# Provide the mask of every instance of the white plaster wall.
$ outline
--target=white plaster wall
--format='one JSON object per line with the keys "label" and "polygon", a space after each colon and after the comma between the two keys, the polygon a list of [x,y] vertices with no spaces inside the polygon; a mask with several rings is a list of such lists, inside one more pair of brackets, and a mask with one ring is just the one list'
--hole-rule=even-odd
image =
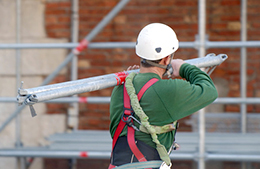
{"label": "white plaster wall", "polygon": [[[24,81],[24,87],[27,88],[39,86],[44,81],[42,77],[51,73],[63,60],[66,56],[68,50],[62,49],[24,49],[19,51],[21,52],[21,80]],[[39,146],[47,144],[45,137],[57,132],[63,132],[65,129],[65,115],[49,115],[45,114],[46,108],[45,104],[41,103],[34,106],[38,115],[32,119],[28,106],[21,112],[21,137],[22,141],[25,146]],[[20,31],[21,39],[21,43],[62,43],[68,41],[65,39],[55,39],[47,38],[46,36],[44,24],[44,10],[45,6],[43,0],[21,0],[21,27]],[[0,49],[0,97],[16,97],[17,93],[16,84],[16,51],[11,49]],[[0,43],[16,43],[16,0],[0,0]],[[0,133],[0,148],[14,148],[15,142],[15,119]],[[0,125],[17,109],[16,104],[12,103],[0,103]],[[9,158],[0,157],[0,168],[15,169],[17,164],[15,158]],[[33,163],[33,169],[41,169],[43,168],[41,159],[37,158]],[[62,73],[67,73],[64,69]]]}
{"label": "white plaster wall", "polygon": [[12,38],[15,39],[16,33],[15,35],[16,17],[15,12],[16,10],[16,6],[15,1],[5,0],[1,0],[0,3],[0,12],[1,16],[0,23],[0,35],[1,39],[8,39]]}

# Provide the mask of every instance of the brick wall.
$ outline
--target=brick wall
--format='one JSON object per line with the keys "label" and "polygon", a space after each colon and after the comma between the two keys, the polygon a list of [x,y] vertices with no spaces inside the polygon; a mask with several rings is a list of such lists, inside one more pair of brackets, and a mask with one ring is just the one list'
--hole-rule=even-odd
{"label": "brick wall", "polygon": [[[137,36],[141,28],[152,22],[161,22],[170,26],[175,30],[180,41],[195,41],[195,36],[198,32],[198,1],[194,0],[131,0],[127,5],[93,40],[95,42],[131,41],[135,42]],[[241,25],[240,22],[240,0],[207,0],[206,31],[210,41],[239,41]],[[139,59],[135,54],[134,49],[118,49],[88,49],[83,51],[79,56],[78,66],[79,78],[84,78],[116,72],[124,70],[130,65],[139,64]],[[65,38],[70,39],[70,28],[71,0],[46,0],[45,20],[46,30],[49,37],[56,38]],[[215,48],[207,50],[207,53],[226,53],[230,58],[217,68],[211,76],[213,80],[218,79],[226,80],[228,83],[228,97],[240,97],[240,49],[234,48]],[[79,0],[79,18],[80,22],[79,29],[79,40],[83,39],[120,0]],[[109,105],[80,104],[80,108],[79,129],[108,129],[109,125]],[[247,97],[260,97],[260,78],[258,75],[260,72],[260,48],[247,48]],[[260,25],[259,21],[260,15],[260,0],[248,0],[247,11],[248,27],[248,40],[260,40]],[[185,59],[194,58],[198,56],[196,49],[179,49],[174,57]],[[110,96],[112,88],[103,90],[82,94],[79,96]],[[49,105],[49,113],[66,113],[66,106],[58,105]],[[240,108],[239,105],[225,105],[224,110],[228,112],[239,112]],[[248,112],[260,112],[260,105],[248,105]],[[182,125],[181,130],[190,130],[189,126]],[[69,81],[68,77],[59,77],[64,79]]]}
{"label": "brick wall", "polygon": [[[194,41],[198,30],[198,10],[197,1],[183,0],[177,0],[173,1],[169,0],[146,0],[144,1],[132,0],[127,5],[93,40],[95,42],[128,41],[135,41],[140,29],[147,24],[153,22],[161,22],[170,26],[175,30],[180,41]],[[83,51],[79,56],[78,66],[79,78],[84,78],[116,72],[124,70],[130,65],[139,63],[139,59],[135,54],[134,49],[118,49],[88,49]],[[210,0],[207,3],[207,12],[206,19],[207,27],[206,31],[210,41],[236,41],[240,40],[240,0],[229,0],[231,1],[220,0],[216,1]],[[46,31],[49,37],[56,38],[66,38],[70,39],[70,27],[71,1],[47,1],[45,13]],[[229,59],[216,69],[212,76],[213,80],[219,78],[227,80],[228,82],[229,91],[227,96],[232,97],[240,97],[240,49],[234,48],[216,48],[214,49],[208,49],[207,53],[213,52],[217,54],[222,53],[228,54]],[[119,1],[117,0],[106,1],[102,0],[79,0],[79,18],[80,22],[79,29],[79,40],[83,39],[98,23]],[[109,122],[108,114],[109,105],[101,105],[80,104],[80,120],[79,129],[86,129],[92,128],[107,129]],[[259,48],[248,48],[247,71],[248,78],[247,97],[260,97],[260,87],[258,75],[260,62],[258,57],[260,52]],[[259,29],[260,25],[257,21],[260,14],[256,12],[260,9],[260,2],[256,0],[248,0],[248,22],[247,26],[248,30],[248,40],[260,40],[260,33]],[[197,49],[179,49],[175,56],[179,58],[186,59],[197,57]],[[81,94],[81,96],[109,96],[112,88],[103,90]],[[239,105],[225,105],[225,111],[239,111]],[[260,106],[256,105],[248,105],[248,112],[260,112]],[[57,112],[61,112],[66,113],[66,108],[62,109],[60,105],[57,105]],[[50,106],[50,112],[55,112],[55,105]]]}
{"label": "brick wall", "polygon": [[[135,41],[140,29],[147,24],[153,22],[161,22],[170,26],[175,30],[180,41],[194,41],[198,30],[198,10],[197,1],[183,0],[148,0],[144,1],[132,0],[127,5],[93,40],[94,42],[129,41]],[[130,65],[139,63],[139,59],[135,54],[134,49],[117,49],[88,49],[83,51],[79,56],[78,66],[79,78],[84,78],[116,72],[124,70]],[[207,27],[206,31],[210,41],[236,41],[240,40],[240,0],[229,0],[231,1],[220,0],[216,1],[210,0],[207,3],[207,12],[206,19]],[[56,38],[66,38],[70,39],[70,27],[71,1],[47,1],[45,13],[46,31],[49,37]],[[213,52],[217,54],[222,53],[228,54],[229,59],[217,68],[212,75],[213,80],[219,78],[227,80],[228,82],[229,91],[227,96],[232,97],[240,97],[240,49],[234,48],[216,48],[214,49],[208,49],[207,53]],[[98,23],[118,2],[118,0],[105,1],[103,0],[79,0],[79,18],[80,22],[79,29],[79,40],[83,39]],[[108,114],[109,105],[102,105],[80,104],[80,120],[79,129],[85,129],[96,128],[103,129],[107,129],[109,122]],[[258,75],[260,62],[258,57],[260,52],[260,48],[248,48],[247,71],[248,78],[247,97],[260,97],[260,87]],[[256,0],[248,0],[248,22],[247,26],[248,30],[248,40],[260,40],[260,33],[259,29],[260,25],[257,21],[260,14],[256,12],[260,9],[260,2]],[[196,49],[179,49],[174,57],[185,59],[193,58],[198,56]],[[81,96],[109,96],[112,88],[103,90],[81,94]],[[225,111],[239,111],[239,105],[225,105]],[[248,112],[260,112],[260,106],[256,105],[248,105]],[[57,105],[57,112],[66,112],[66,108],[62,109],[60,105]],[[50,112],[55,112],[55,105],[50,106]],[[69,80],[67,76],[64,80]]]}
{"label": "brick wall", "polygon": [[[240,41],[240,30],[241,26],[240,21],[240,0],[233,0],[231,1],[212,1],[212,4],[208,3],[207,31],[209,36],[209,39],[213,41]],[[212,78],[219,77],[225,78],[229,84],[229,90],[228,97],[240,97],[240,49],[236,48],[226,48],[224,49],[211,49],[207,52],[224,53],[228,54],[229,58],[227,62],[220,66],[215,71],[212,76]],[[260,63],[259,56],[260,48],[247,48],[247,97],[259,97],[259,77],[257,77],[259,70],[258,68]],[[247,35],[247,39],[251,41],[260,39],[259,25],[255,24],[256,18],[260,16],[256,11],[260,9],[260,2],[256,0],[248,0],[247,13],[247,27],[248,31]],[[231,111],[239,112],[239,105],[226,105],[226,111]],[[248,105],[247,112],[259,112],[259,105]]]}

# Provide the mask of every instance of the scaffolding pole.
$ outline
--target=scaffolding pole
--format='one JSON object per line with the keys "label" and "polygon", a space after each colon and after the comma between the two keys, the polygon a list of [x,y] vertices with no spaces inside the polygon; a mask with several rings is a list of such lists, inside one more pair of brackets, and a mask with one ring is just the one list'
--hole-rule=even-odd
{"label": "scaffolding pole", "polygon": [[[246,94],[248,93],[246,92],[247,86],[247,77],[246,79],[247,71],[247,52],[245,47],[243,47],[241,48],[240,71],[240,88],[241,98],[243,99],[247,97]],[[247,23],[246,17],[247,7],[247,0],[241,0],[241,41],[244,42],[246,41],[247,37],[247,31],[246,27]],[[246,133],[246,120],[247,108],[246,104],[242,103],[240,108],[241,118],[241,131],[242,133]]]}
{"label": "scaffolding pole", "polygon": [[[206,24],[206,1],[204,0],[199,0],[198,2],[199,10],[198,14],[199,22],[198,28],[199,30],[199,34],[198,36],[200,44],[198,50],[198,54],[199,58],[204,57],[206,52],[205,49],[206,31],[205,32]],[[199,150],[198,165],[198,169],[205,169],[205,109],[202,109],[200,110],[199,111]]]}
{"label": "scaffolding pole", "polygon": [[[140,70],[138,69],[134,70],[131,70],[131,71],[115,73],[104,75],[87,78],[73,81],[71,81],[49,85],[41,86],[33,88],[27,89],[19,89],[17,93],[21,96],[39,93],[48,91],[52,90],[61,89],[61,88],[74,86],[84,84],[91,82],[108,79],[112,79],[117,80],[114,82],[114,86],[119,83],[118,80],[121,80],[122,76],[126,76],[128,74],[132,72],[137,72]],[[202,68],[214,66],[219,65],[223,62],[228,58],[228,56],[224,54],[220,54],[216,56],[215,54],[209,54],[205,57],[186,60],[185,61],[185,62],[196,66],[197,67]],[[108,86],[111,87],[113,86]]]}
{"label": "scaffolding pole", "polygon": [[[21,23],[21,0],[16,0],[16,43],[19,44],[20,44],[21,40],[21,35],[20,31]],[[20,148],[22,147],[21,134],[21,115],[19,115],[16,117],[15,124],[15,136],[16,138],[15,147],[19,149]],[[21,76],[21,64],[20,66],[21,58],[21,53],[20,49],[16,49],[16,88],[19,88]],[[17,157],[16,160],[16,168],[19,169],[25,169],[26,163],[25,164],[25,159],[21,157]]]}
{"label": "scaffolding pole", "polygon": [[[79,8],[78,10],[79,3],[78,0],[73,0],[71,10],[72,10],[71,21],[71,35],[72,43],[74,43],[78,42],[79,19],[78,12]],[[67,113],[67,128],[70,129],[77,130],[78,128],[78,124],[79,108],[79,104],[76,102],[72,102],[68,108]],[[73,57],[72,61],[71,62],[71,80],[77,80],[78,78],[78,57]],[[70,169],[76,169],[77,163],[77,162],[76,158],[72,158],[71,160],[70,158]],[[78,95],[74,95],[73,98],[76,98],[77,96]]]}
{"label": "scaffolding pole", "polygon": [[[78,0],[73,0],[72,3],[72,12],[71,19],[72,17],[71,23],[72,27],[71,28],[71,35],[72,43],[74,43],[78,42],[78,29],[79,25],[78,14]],[[68,128],[70,128],[74,130],[77,130],[78,128],[78,122],[79,106],[77,102],[73,102],[75,103],[71,103],[67,111],[68,111],[67,116],[68,114],[67,123]],[[78,78],[78,57],[73,57],[72,61],[71,62],[71,80],[77,80]],[[75,95],[71,97],[78,97]],[[73,163],[75,163],[74,161]]]}
{"label": "scaffolding pole", "polygon": [[[19,44],[15,43],[17,44],[0,44],[0,49],[50,49],[65,48],[72,49],[80,45],[78,44],[80,43],[33,43],[35,44],[28,43],[23,43]],[[246,47],[244,48],[260,47],[260,41],[211,41],[205,40],[205,47],[206,49],[213,48],[237,48]],[[123,48],[134,48],[136,43],[134,42],[92,42],[88,44],[88,49],[104,49]],[[200,44],[200,42],[196,40],[197,41],[189,42],[179,42],[180,49],[181,48],[197,48]]]}
{"label": "scaffolding pole", "polygon": [[[19,94],[17,98],[19,104],[32,105],[36,103],[58,98],[86,92],[89,92],[115,86],[118,85],[123,84],[126,77],[129,73],[134,72],[139,72],[139,68],[135,70],[122,72],[111,74],[89,78],[78,80],[60,83],[33,88],[27,89],[19,89],[18,94]],[[214,67],[220,64],[227,59],[227,55],[223,54],[216,55],[214,54],[210,54],[205,57],[187,60],[185,62],[196,66],[200,68],[205,67]]]}
{"label": "scaffolding pole", "polygon": [[[240,73],[240,97],[243,99],[247,97],[247,90],[246,92],[247,86],[247,76],[246,78],[247,72],[247,49],[244,47],[243,46],[240,50]],[[247,40],[247,27],[246,29],[247,23],[247,13],[246,15],[247,9],[247,0],[241,0],[241,19],[240,17],[241,23],[241,41],[243,42]],[[241,127],[241,131],[242,133],[246,133],[247,131],[247,106],[245,103],[241,103],[240,108],[240,112],[241,116],[240,119]],[[244,169],[246,169],[246,163],[244,162],[241,163],[241,168]]]}
{"label": "scaffolding pole", "polygon": [[[92,159],[109,159],[111,155],[111,151],[106,152],[90,151],[86,151],[64,150],[58,150],[38,149],[29,149],[23,148],[25,149],[19,150],[20,149],[14,150],[12,149],[0,150],[0,156],[9,157],[32,157],[53,158],[82,158],[87,159],[85,158]],[[205,153],[205,159],[215,161],[235,161],[239,162],[244,161],[259,162],[260,160],[260,155],[258,154],[231,154],[225,153],[227,154],[217,154]],[[171,160],[192,160],[197,159],[199,155],[196,153],[186,154],[188,153],[171,153],[170,156]]]}
{"label": "scaffolding pole", "polygon": [[[110,103],[110,97],[63,97],[61,98],[60,98],[44,101],[46,103],[82,103],[99,104],[105,104]],[[256,104],[260,104],[260,98],[249,97],[245,98],[231,97],[219,97],[212,103],[215,104]],[[15,97],[0,97],[0,102],[5,103],[17,103],[17,98]]]}

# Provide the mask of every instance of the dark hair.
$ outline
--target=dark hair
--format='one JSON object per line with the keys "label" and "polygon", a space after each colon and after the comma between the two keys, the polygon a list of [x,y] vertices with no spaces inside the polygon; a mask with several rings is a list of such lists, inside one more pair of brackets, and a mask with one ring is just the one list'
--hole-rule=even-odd
{"label": "dark hair", "polygon": [[[147,62],[146,63],[146,59],[141,58],[141,64],[140,62],[141,66],[149,68],[147,67],[155,67]],[[148,60],[151,62],[157,63],[157,64],[163,59],[158,59],[160,60],[152,60],[154,61]]]}

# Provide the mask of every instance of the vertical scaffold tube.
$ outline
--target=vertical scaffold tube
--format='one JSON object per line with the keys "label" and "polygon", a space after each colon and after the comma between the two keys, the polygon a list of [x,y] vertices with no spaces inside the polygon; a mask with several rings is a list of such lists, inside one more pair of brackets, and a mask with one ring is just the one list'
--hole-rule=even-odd
{"label": "vertical scaffold tube", "polygon": [[[199,15],[199,29],[199,47],[198,51],[199,55],[200,58],[204,56],[205,56],[205,52],[206,30],[205,32],[206,24],[206,1],[204,0],[199,0]],[[205,110],[203,109],[202,108],[199,112],[199,156],[198,165],[198,169],[205,169]]]}
{"label": "vertical scaffold tube", "polygon": [[[240,69],[241,73],[240,74],[241,79],[240,80],[240,91],[241,95],[240,97],[244,99],[245,97],[246,99],[247,77],[246,79],[247,65],[247,49],[244,47],[242,47],[241,50],[241,56],[240,65],[241,63]],[[241,0],[241,40],[242,42],[246,41],[247,37],[246,33],[247,31],[246,26],[247,21],[246,17],[247,7],[247,0]],[[241,131],[242,133],[246,133],[246,125],[247,127],[246,120],[247,108],[246,104],[241,104],[240,113],[241,111]]]}

